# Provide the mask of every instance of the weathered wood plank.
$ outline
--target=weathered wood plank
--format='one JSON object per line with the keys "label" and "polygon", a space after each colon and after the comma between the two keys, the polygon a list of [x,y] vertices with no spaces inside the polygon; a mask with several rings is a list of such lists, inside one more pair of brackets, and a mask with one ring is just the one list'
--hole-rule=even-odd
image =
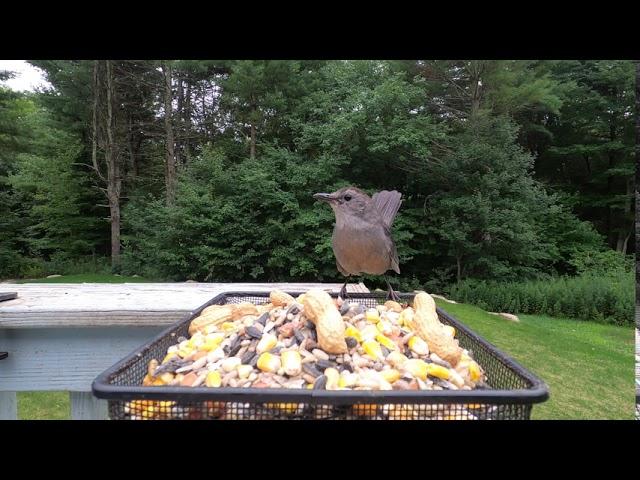
{"label": "weathered wood plank", "polygon": [[[275,283],[271,284],[255,283],[230,283],[224,284],[186,283],[124,284],[15,284],[10,287],[18,292],[19,298],[0,303],[0,328],[9,329],[64,327],[130,326],[164,326],[173,323],[223,291],[262,291],[277,288],[285,290],[306,290],[310,288],[321,288],[338,292],[342,284],[297,283]],[[368,292],[367,288],[362,283],[347,285],[348,292]]]}
{"label": "weathered wood plank", "polygon": [[97,399],[89,392],[70,392],[71,408],[71,420],[104,420],[108,419],[108,405],[106,401]]}
{"label": "weathered wood plank", "polygon": [[17,399],[16,392],[9,391],[7,392],[0,391],[0,420],[17,420]]}
{"label": "weathered wood plank", "polygon": [[97,375],[139,347],[161,331],[162,327],[131,327],[127,328],[115,327],[89,328],[0,330],[0,345],[9,352],[8,358],[0,362],[0,391],[66,391],[89,392],[93,381]]}

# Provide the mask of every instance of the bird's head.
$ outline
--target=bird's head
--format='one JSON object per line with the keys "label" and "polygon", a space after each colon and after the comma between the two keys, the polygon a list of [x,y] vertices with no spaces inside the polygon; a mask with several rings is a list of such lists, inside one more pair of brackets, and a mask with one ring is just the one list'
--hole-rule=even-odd
{"label": "bird's head", "polygon": [[349,186],[332,193],[317,193],[313,195],[315,199],[326,202],[330,205],[334,212],[338,223],[339,223],[351,217],[362,217],[370,207],[371,198],[366,193],[353,186]]}

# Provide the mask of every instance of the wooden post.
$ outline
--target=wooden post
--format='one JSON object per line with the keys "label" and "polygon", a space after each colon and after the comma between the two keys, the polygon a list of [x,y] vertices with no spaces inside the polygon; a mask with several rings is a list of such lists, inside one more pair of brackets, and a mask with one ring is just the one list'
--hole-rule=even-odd
{"label": "wooden post", "polygon": [[107,402],[103,400],[96,399],[90,392],[70,392],[71,408],[71,420],[104,420],[108,419]]}
{"label": "wooden post", "polygon": [[0,420],[17,420],[17,401],[16,392],[4,392],[0,391]]}

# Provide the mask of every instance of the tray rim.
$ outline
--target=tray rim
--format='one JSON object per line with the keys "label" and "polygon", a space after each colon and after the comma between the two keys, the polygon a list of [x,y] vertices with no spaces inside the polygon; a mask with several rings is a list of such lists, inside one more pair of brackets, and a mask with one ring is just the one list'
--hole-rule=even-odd
{"label": "tray rim", "polygon": [[[232,290],[219,293],[196,309],[191,311],[97,376],[92,383],[92,393],[96,398],[114,401],[145,400],[164,400],[195,403],[208,401],[250,403],[291,402],[318,404],[352,404],[364,402],[376,404],[390,403],[439,404],[481,403],[492,404],[527,404],[542,403],[549,398],[548,386],[538,377],[508,355],[441,308],[437,307],[437,313],[442,316],[458,330],[462,331],[484,347],[500,361],[530,383],[531,387],[522,389],[442,390],[427,390],[389,391],[375,390],[327,391],[300,389],[219,388],[198,387],[130,386],[109,384],[109,378],[124,368],[127,364],[147,351],[177,328],[194,319],[205,308],[225,300],[229,297],[269,297],[270,291],[265,290],[247,291]],[[385,299],[387,294],[383,292],[349,293],[347,299]],[[417,293],[398,293],[401,299],[412,299]],[[306,291],[287,290],[286,293],[296,297]],[[327,292],[334,298],[338,296],[338,292]]]}

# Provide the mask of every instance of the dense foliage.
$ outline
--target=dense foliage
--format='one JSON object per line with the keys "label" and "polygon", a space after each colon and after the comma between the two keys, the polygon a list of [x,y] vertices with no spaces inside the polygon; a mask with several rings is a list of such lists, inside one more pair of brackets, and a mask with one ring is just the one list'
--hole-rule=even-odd
{"label": "dense foliage", "polygon": [[532,314],[545,314],[557,317],[563,317],[622,325],[629,325],[633,323],[635,303],[634,273],[628,272],[620,276],[605,277],[591,273],[575,277],[562,277],[545,280],[536,280],[520,282],[505,282],[465,280],[451,286],[451,298],[463,303],[471,303],[492,312],[506,312]]}
{"label": "dense foliage", "polygon": [[[176,280],[237,281],[340,280],[329,243],[333,220],[331,210],[313,200],[311,194],[353,184],[371,193],[382,188],[400,190],[405,198],[393,228],[403,273],[391,280],[402,288],[442,289],[460,280],[459,295],[470,295],[475,281],[515,281],[589,272],[589,258],[632,253],[633,183],[633,63],[622,61],[46,61],[30,62],[43,70],[53,88],[33,94],[19,94],[0,86],[0,278],[75,271],[80,264],[100,269],[109,257],[113,271]],[[608,302],[598,314],[621,321]],[[374,287],[383,285],[378,278],[366,278]]]}

